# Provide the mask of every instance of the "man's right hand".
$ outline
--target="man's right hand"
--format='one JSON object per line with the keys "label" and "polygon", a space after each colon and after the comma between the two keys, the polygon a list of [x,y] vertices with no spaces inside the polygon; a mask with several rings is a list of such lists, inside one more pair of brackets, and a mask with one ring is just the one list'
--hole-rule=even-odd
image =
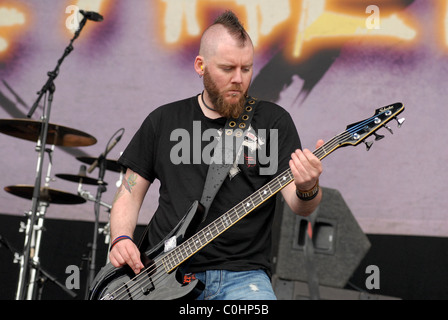
{"label": "man's right hand", "polygon": [[124,240],[117,242],[113,247],[109,254],[110,261],[114,267],[120,267],[125,265],[129,265],[136,275],[144,268],[144,266],[140,258],[140,252],[134,242],[129,239],[124,239]]}

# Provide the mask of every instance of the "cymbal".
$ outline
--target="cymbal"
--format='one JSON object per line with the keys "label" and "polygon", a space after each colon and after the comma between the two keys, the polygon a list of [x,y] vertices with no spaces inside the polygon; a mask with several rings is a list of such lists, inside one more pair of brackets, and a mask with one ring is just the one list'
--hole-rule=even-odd
{"label": "cymbal", "polygon": [[[58,204],[81,204],[86,202],[85,199],[77,195],[54,189],[43,187],[40,194],[40,201],[44,201],[49,203]],[[34,186],[28,185],[17,185],[13,186],[8,186],[3,189],[10,193],[19,197],[28,199],[32,199],[33,197]]]}
{"label": "cymbal", "polygon": [[[48,123],[48,132],[46,144],[53,145],[71,147],[89,146],[94,144],[98,141],[93,136],[78,130],[54,124]],[[24,119],[0,119],[0,132],[15,137],[31,141],[35,141],[37,142],[40,136],[42,126],[42,122],[40,121]]]}
{"label": "cymbal", "polygon": [[[120,165],[118,164],[118,160],[116,160],[106,159],[106,169],[111,171],[118,172],[123,172],[124,170],[124,168]],[[88,157],[77,157],[78,160],[84,163],[89,164],[93,164],[97,159],[98,158]]]}
{"label": "cymbal", "polygon": [[61,174],[56,174],[56,177],[58,177],[65,180],[79,183],[91,185],[98,185],[102,184],[103,185],[107,185],[107,183],[105,182],[100,182],[99,180],[82,175]]}

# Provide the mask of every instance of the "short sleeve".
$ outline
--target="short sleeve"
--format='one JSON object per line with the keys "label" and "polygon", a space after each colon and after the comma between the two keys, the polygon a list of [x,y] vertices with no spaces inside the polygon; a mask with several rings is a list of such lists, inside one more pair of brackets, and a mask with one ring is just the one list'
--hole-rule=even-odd
{"label": "short sleeve", "polygon": [[130,169],[138,174],[152,183],[155,179],[154,165],[155,167],[154,156],[156,153],[155,147],[156,143],[155,128],[153,124],[153,114],[150,114],[144,121],[141,126],[135,134],[119,159],[118,163],[123,166]]}

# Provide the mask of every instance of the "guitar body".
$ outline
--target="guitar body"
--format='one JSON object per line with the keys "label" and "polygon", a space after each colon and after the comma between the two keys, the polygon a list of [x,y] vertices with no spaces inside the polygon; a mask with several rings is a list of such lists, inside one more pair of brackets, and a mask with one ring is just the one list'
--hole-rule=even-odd
{"label": "guitar body", "polygon": [[178,245],[182,243],[192,235],[199,225],[203,215],[203,208],[199,202],[195,201],[191,206],[187,213],[184,217],[165,239],[153,248],[141,255],[145,267],[139,275],[135,275],[131,268],[127,266],[116,268],[110,263],[104,266],[96,276],[91,285],[89,299],[94,300],[162,300],[195,299],[202,291],[204,286],[199,280],[194,280],[187,284],[183,284],[183,273],[177,267],[175,270],[168,272],[161,266],[157,266],[159,261],[168,253],[165,249],[167,241],[174,242]]}

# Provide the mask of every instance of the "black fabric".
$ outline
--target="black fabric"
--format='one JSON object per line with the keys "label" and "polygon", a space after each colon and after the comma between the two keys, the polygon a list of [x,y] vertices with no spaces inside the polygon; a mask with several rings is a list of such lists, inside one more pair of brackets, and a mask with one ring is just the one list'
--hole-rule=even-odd
{"label": "black fabric", "polygon": [[[157,108],[146,118],[119,160],[120,164],[129,168],[151,182],[158,178],[160,182],[160,194],[158,207],[148,229],[148,237],[149,247],[155,246],[171,231],[186,213],[192,202],[200,199],[209,166],[202,160],[201,153],[205,150],[205,154],[210,151],[211,140],[202,135],[206,129],[222,129],[227,121],[224,117],[214,120],[204,117],[196,96]],[[249,132],[243,145],[244,154],[236,172],[233,169],[224,182],[209,210],[205,225],[211,222],[271,180],[276,175],[288,168],[291,153],[296,149],[301,147],[299,138],[291,117],[283,108],[270,102],[260,101],[255,111]],[[200,251],[190,265],[190,271],[197,272],[209,269],[247,270],[261,268],[270,269],[271,226],[275,208],[275,199],[271,198]],[[278,149],[271,149],[277,142],[271,140],[271,133],[274,137],[278,133]],[[268,170],[276,163],[276,170]],[[188,148],[181,147],[188,144]]]}

